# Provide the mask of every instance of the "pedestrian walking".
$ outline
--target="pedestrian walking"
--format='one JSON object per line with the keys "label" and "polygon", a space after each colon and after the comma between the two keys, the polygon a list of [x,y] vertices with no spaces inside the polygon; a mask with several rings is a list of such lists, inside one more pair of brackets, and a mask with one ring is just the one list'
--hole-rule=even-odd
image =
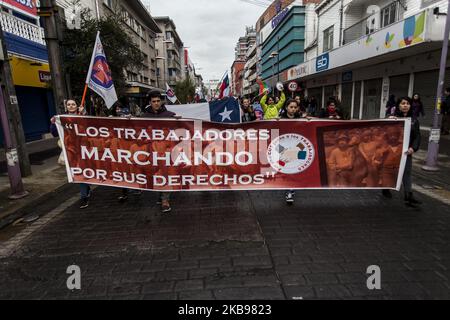
{"label": "pedestrian walking", "polygon": [[273,97],[269,97],[268,94],[268,90],[266,90],[265,94],[261,100],[261,105],[263,109],[264,115],[264,120],[269,120],[278,118],[280,110],[281,110],[284,105],[286,98],[284,91],[281,91],[281,97],[278,103],[275,103],[275,99]]}
{"label": "pedestrian walking", "polygon": [[[149,105],[146,105],[144,109],[144,114],[141,116],[144,118],[175,118],[175,113],[168,111],[162,101],[162,97],[160,93],[156,91],[153,91],[148,94],[148,101]],[[158,204],[161,204],[161,209],[162,213],[168,213],[172,211],[171,207],[170,202],[171,193],[167,192],[161,192],[159,195],[159,199]]]}
{"label": "pedestrian walking", "polygon": [[424,107],[419,94],[417,93],[413,95],[412,106],[413,116],[416,120],[417,119],[421,116],[424,117],[425,115]]}
{"label": "pedestrian walking", "polygon": [[441,109],[442,117],[441,134],[444,135],[449,135],[450,133],[450,88],[446,88],[444,93],[444,97]]}
{"label": "pedestrian walking", "polygon": [[307,111],[308,115],[312,116],[312,117],[316,116],[317,111],[318,107],[318,105],[315,97],[313,96],[309,97],[308,98],[307,107]]}
{"label": "pedestrian walking", "polygon": [[[65,114],[70,115],[85,115],[86,111],[84,107],[79,107],[74,99],[67,99],[65,105]],[[89,205],[89,200],[91,196],[91,189],[89,185],[83,183],[79,184],[80,188],[80,209],[86,209]],[[56,119],[54,116],[51,120],[51,126],[50,131],[54,137],[59,137],[56,124]],[[66,160],[63,153],[61,153],[59,160],[58,160],[60,164],[65,164]],[[62,148],[62,143],[59,139],[58,143]],[[69,149],[68,148],[67,153],[72,152],[76,152]]]}
{"label": "pedestrian walking", "polygon": [[389,99],[386,104],[385,111],[385,115],[386,117],[395,116],[396,112],[397,103],[396,100],[396,96],[393,94],[392,93],[389,97]]}

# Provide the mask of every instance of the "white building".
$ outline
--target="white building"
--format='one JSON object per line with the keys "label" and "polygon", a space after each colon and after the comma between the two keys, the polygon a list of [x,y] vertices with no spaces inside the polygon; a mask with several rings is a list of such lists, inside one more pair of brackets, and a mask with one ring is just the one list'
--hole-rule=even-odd
{"label": "white building", "polygon": [[[446,12],[447,1],[427,0],[324,0],[315,8],[318,16],[317,31],[317,41],[308,47],[306,51],[307,61],[289,70],[289,80],[299,80],[303,82],[309,96],[315,96],[323,107],[330,96],[339,97],[342,102],[343,111],[355,119],[370,119],[384,117],[386,103],[390,94],[394,94],[398,97],[407,95],[411,96],[416,92],[420,94],[425,105],[427,116],[422,123],[426,126],[430,125],[435,104],[441,49],[446,15],[438,15],[437,7],[440,13]],[[450,72],[448,72],[447,84],[450,80]]]}
{"label": "white building", "polygon": [[256,93],[258,93],[259,87],[257,83],[257,64],[258,60],[257,51],[257,47],[255,43],[248,51],[246,58],[246,63],[244,68],[243,89],[243,95],[250,95]]}

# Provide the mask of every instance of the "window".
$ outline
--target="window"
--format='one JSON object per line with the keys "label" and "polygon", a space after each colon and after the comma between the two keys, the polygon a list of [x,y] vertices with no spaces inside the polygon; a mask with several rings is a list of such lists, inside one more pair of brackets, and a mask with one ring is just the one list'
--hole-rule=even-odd
{"label": "window", "polygon": [[103,3],[110,8],[112,8],[112,0],[104,0]]}
{"label": "window", "polygon": [[172,37],[172,35],[170,31],[167,31],[166,34],[166,40],[170,40]]}
{"label": "window", "polygon": [[334,26],[332,26],[330,27],[324,31],[323,42],[323,52],[325,52],[329,51],[333,49],[334,39]]}
{"label": "window", "polygon": [[392,3],[381,10],[381,26],[382,28],[394,23],[397,19],[397,2]]}

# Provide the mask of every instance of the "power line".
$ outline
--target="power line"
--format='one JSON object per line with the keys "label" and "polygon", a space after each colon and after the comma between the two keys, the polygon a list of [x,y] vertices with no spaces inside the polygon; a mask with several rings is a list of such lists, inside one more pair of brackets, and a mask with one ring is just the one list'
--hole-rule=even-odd
{"label": "power line", "polygon": [[266,8],[271,5],[270,4],[270,3],[262,1],[263,0],[242,0],[240,1],[244,2],[261,7]]}

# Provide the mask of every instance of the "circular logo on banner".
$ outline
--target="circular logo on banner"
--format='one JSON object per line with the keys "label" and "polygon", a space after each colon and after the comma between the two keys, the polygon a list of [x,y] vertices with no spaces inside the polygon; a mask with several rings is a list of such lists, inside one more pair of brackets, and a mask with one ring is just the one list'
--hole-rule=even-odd
{"label": "circular logo on banner", "polygon": [[295,82],[290,82],[288,86],[289,90],[289,91],[293,92],[297,91],[298,87],[298,84]]}
{"label": "circular logo on banner", "polygon": [[105,57],[101,56],[97,56],[94,61],[92,74],[91,77],[92,81],[93,81],[98,85],[102,87],[107,89],[111,87],[113,84],[112,76],[111,75],[111,71],[108,65]]}
{"label": "circular logo on banner", "polygon": [[297,134],[287,134],[279,137],[272,141],[267,152],[267,156],[272,168],[278,172],[286,174],[297,174],[305,171],[311,166],[315,158],[315,152],[313,144],[306,138]]}

